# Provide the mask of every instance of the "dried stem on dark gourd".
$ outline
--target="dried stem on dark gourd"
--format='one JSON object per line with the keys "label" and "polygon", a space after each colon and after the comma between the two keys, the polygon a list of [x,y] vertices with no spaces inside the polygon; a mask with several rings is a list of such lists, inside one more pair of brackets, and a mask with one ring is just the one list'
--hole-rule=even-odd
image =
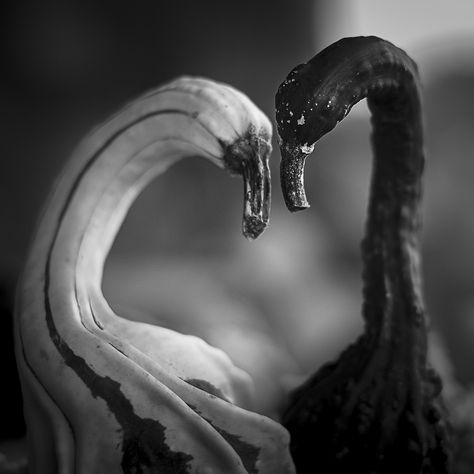
{"label": "dried stem on dark gourd", "polygon": [[415,63],[402,51],[390,43],[375,37],[359,37],[341,40],[327,48],[308,62],[293,69],[279,88],[276,98],[276,114],[282,158],[281,165],[282,188],[288,208],[292,211],[308,208],[303,185],[304,158],[313,150],[315,142],[337,125],[357,102],[366,97],[372,115],[374,162],[366,234],[362,244],[364,291],[363,315],[366,330],[335,362],[324,366],[294,393],[283,419],[292,437],[291,449],[299,473],[328,472],[401,473],[448,473],[449,456],[448,437],[440,393],[441,382],[427,363],[427,324],[422,299],[418,242],[421,181],[424,163],[419,79]]}

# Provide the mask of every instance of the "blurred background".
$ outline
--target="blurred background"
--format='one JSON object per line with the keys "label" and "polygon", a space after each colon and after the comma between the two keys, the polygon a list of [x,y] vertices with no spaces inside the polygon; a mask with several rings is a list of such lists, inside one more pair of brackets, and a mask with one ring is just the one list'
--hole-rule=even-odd
{"label": "blurred background", "polygon": [[[474,224],[471,208],[474,199],[474,4],[469,0],[450,3],[439,0],[380,2],[374,0],[290,1],[279,0],[199,1],[45,0],[41,2],[7,0],[0,7],[1,108],[0,267],[2,392],[13,422],[1,418],[0,438],[20,438],[24,435],[19,387],[15,372],[11,332],[13,295],[40,209],[55,178],[81,137],[124,103],[145,90],[183,74],[203,76],[230,83],[250,96],[273,119],[273,100],[277,87],[296,64],[306,61],[324,47],[344,36],[378,35],[405,49],[418,63],[423,83],[428,163],[425,182],[423,247],[426,302],[433,324],[452,365],[452,376],[466,387],[474,380]],[[267,402],[269,415],[279,406],[281,394],[324,362],[330,360],[361,331],[361,267],[359,245],[363,232],[371,166],[368,113],[364,101],[328,136],[321,141],[307,164],[306,181],[312,209],[292,216],[285,210],[279,186],[277,145],[272,156],[273,194],[271,225],[260,240],[248,243],[240,234],[242,184],[203,160],[191,159],[180,162],[146,189],[132,208],[108,258],[103,289],[111,305],[123,316],[149,321],[197,335],[228,352],[235,362],[254,374],[261,402]],[[180,197],[170,205],[165,198],[170,188],[180,188]]]}

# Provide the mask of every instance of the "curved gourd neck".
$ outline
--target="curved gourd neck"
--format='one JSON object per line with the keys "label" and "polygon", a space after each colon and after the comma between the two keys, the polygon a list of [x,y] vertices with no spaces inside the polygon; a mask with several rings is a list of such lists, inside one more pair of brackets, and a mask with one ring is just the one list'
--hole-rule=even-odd
{"label": "curved gourd neck", "polygon": [[[283,191],[289,210],[296,211],[308,207],[303,182],[304,159],[314,150],[314,144],[347,116],[353,105],[366,97],[372,114],[374,161],[366,235],[363,242],[364,278],[364,317],[366,321],[367,339],[378,345],[381,340],[396,339],[395,335],[424,325],[419,279],[418,235],[422,172],[424,164],[420,93],[416,66],[406,54],[389,43],[373,37],[339,40],[307,63],[294,68],[280,88],[277,95],[277,119],[282,151],[281,174]],[[418,344],[407,343],[407,347],[425,347],[425,342],[420,340]],[[424,339],[424,332],[417,331],[419,339]]]}
{"label": "curved gourd neck", "polygon": [[[177,130],[185,130],[189,136],[203,133],[202,125],[184,112],[177,110],[160,110],[143,113],[147,106],[143,103],[138,107],[133,107],[128,113],[122,114],[96,131],[79,147],[77,156],[66,171],[52,199],[52,208],[48,217],[49,226],[53,223],[47,264],[52,275],[56,276],[62,285],[79,281],[91,291],[99,292],[102,278],[102,272],[105,260],[117,233],[131,205],[141,191],[153,178],[162,173],[173,163],[186,156],[197,155],[206,157],[219,164],[217,157],[220,146],[216,139],[209,134],[208,141],[202,147],[170,131],[170,124]],[[55,262],[60,263],[55,274]]]}

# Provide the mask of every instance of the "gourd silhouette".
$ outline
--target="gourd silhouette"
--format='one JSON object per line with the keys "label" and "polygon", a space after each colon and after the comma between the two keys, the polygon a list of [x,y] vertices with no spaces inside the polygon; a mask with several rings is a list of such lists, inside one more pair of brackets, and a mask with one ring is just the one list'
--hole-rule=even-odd
{"label": "gourd silhouette", "polygon": [[179,159],[190,156],[202,156],[233,174],[242,175],[244,182],[243,234],[255,239],[268,224],[270,181],[268,159],[271,149],[271,124],[261,111],[243,94],[229,86],[198,78],[180,78],[138,98],[89,135],[77,148],[56,186],[43,214],[28,258],[19,290],[15,323],[16,353],[23,392],[28,434],[30,472],[35,474],[124,472],[129,473],[285,473],[294,471],[288,448],[288,433],[278,422],[252,412],[252,382],[249,376],[234,365],[225,353],[206,344],[203,340],[152,325],[123,319],[114,313],[102,295],[101,284],[104,261],[127,210],[145,185]]}
{"label": "gourd silhouette", "polygon": [[325,365],[294,392],[283,416],[283,424],[291,433],[291,450],[298,473],[330,472],[399,473],[447,473],[449,468],[449,443],[441,396],[441,381],[427,363],[427,323],[422,296],[418,234],[420,223],[421,180],[424,164],[420,87],[416,65],[405,53],[390,43],[375,37],[355,37],[341,40],[328,47],[309,61],[294,68],[280,86],[276,96],[276,116],[281,154],[281,184],[286,204],[291,212],[308,208],[304,185],[304,165],[306,157],[313,152],[315,143],[345,118],[354,104],[366,97],[372,117],[372,141],[374,160],[365,236],[362,244],[363,270],[363,314],[365,329],[362,335],[333,362]]}

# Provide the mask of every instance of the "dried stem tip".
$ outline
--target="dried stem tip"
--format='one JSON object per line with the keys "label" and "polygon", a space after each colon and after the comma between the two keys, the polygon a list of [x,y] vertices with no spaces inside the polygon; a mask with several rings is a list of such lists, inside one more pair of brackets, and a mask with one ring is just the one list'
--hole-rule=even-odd
{"label": "dried stem tip", "polygon": [[287,208],[292,212],[303,210],[310,207],[306,197],[304,185],[304,166],[307,154],[302,152],[298,149],[292,149],[288,147],[281,147],[281,154],[280,172],[281,180],[281,184],[284,197]]}
{"label": "dried stem tip", "polygon": [[269,158],[271,151],[270,137],[263,131],[258,131],[250,129],[246,135],[228,147],[224,159],[226,168],[233,174],[242,176],[244,184],[244,196],[242,230],[243,235],[247,238],[253,240],[259,237],[268,225],[270,209],[271,187],[269,163]]}

